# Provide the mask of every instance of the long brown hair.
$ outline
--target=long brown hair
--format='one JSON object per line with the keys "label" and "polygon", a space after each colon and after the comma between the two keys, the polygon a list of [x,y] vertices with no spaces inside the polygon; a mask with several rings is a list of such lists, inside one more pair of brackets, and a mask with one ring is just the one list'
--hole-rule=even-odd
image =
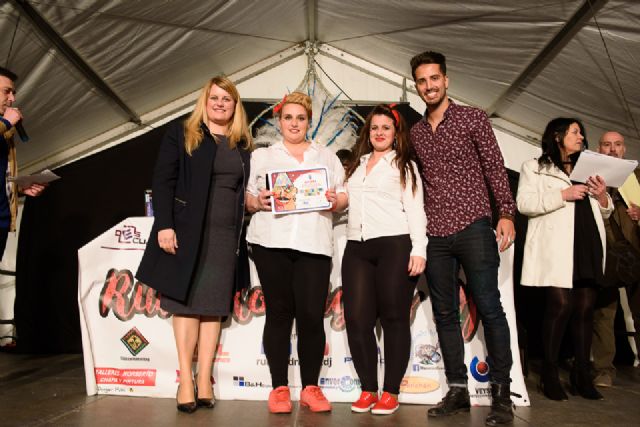
{"label": "long brown hair", "polygon": [[208,118],[206,108],[209,95],[212,86],[215,85],[229,93],[235,102],[235,108],[231,124],[227,133],[229,148],[235,148],[240,141],[244,140],[244,148],[250,151],[253,150],[253,143],[252,136],[247,123],[247,117],[240,96],[236,87],[231,80],[224,76],[216,76],[207,81],[202,90],[193,111],[189,117],[184,123],[185,149],[189,155],[198,148],[204,136],[200,123],[208,124]]}
{"label": "long brown hair", "polygon": [[388,117],[393,121],[396,133],[396,139],[394,146],[396,153],[394,161],[400,172],[400,178],[402,186],[406,188],[407,176],[407,171],[411,175],[412,183],[412,192],[415,194],[417,188],[415,171],[411,165],[413,153],[409,142],[407,125],[403,117],[397,110],[386,104],[379,104],[373,108],[366,118],[365,123],[360,133],[354,149],[353,161],[350,164],[346,173],[347,179],[352,175],[359,165],[361,157],[373,151],[373,147],[370,141],[370,131],[372,118],[376,115],[383,115]]}

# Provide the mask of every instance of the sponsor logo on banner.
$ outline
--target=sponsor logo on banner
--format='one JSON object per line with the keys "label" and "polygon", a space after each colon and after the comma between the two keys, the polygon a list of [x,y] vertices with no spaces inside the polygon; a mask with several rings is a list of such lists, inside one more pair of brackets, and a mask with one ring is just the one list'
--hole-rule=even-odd
{"label": "sponsor logo on banner", "polygon": [[475,398],[491,397],[491,391],[490,387],[475,387],[474,391],[476,391],[474,393],[470,393],[470,397]]}
{"label": "sponsor logo on banner", "polygon": [[125,369],[102,367],[94,369],[96,381],[97,385],[106,384],[114,384],[132,386],[156,386],[156,369]]}
{"label": "sponsor logo on banner", "polygon": [[108,271],[100,294],[99,303],[99,313],[101,317],[106,318],[111,310],[120,321],[127,321],[132,319],[135,315],[142,314],[149,318],[156,316],[165,319],[172,315],[160,308],[160,304],[161,296],[153,289],[135,280],[131,271],[126,269],[118,270],[113,268]]}
{"label": "sponsor logo on banner", "polygon": [[271,388],[271,384],[267,384],[260,381],[251,381],[245,378],[245,376],[233,376],[233,384],[235,387],[258,388]]}
{"label": "sponsor logo on banner", "polygon": [[476,381],[481,382],[489,382],[490,363],[490,359],[488,357],[486,361],[482,361],[475,355],[471,362],[469,369],[471,374]]}
{"label": "sponsor logo on banner", "polygon": [[136,356],[149,344],[148,340],[144,337],[136,327],[132,327],[121,339],[121,341],[127,349],[128,349],[132,356]]}
{"label": "sponsor logo on banner", "polygon": [[412,354],[413,361],[412,368],[412,372],[418,372],[422,370],[426,370],[441,369],[436,366],[442,359],[439,347],[439,341],[434,345],[429,342],[436,338],[430,339],[430,336],[434,336],[436,332],[430,334],[424,330],[413,337]]}
{"label": "sponsor logo on banner", "polygon": [[357,387],[360,387],[361,383],[359,379],[348,376],[341,377],[319,377],[319,383],[320,387],[327,389],[338,389],[344,392],[349,392],[353,390]]}
{"label": "sponsor logo on banner", "polygon": [[478,325],[477,311],[475,303],[470,296],[465,293],[466,285],[459,279],[460,286],[459,287],[459,305],[461,328],[464,341],[467,343],[472,341],[477,331],[479,324]]}
{"label": "sponsor logo on banner", "polygon": [[440,383],[434,379],[415,376],[410,376],[408,377],[404,377],[400,385],[400,391],[404,393],[418,394],[423,393],[428,393],[436,390],[440,387]]}
{"label": "sponsor logo on banner", "polygon": [[117,228],[114,232],[114,234],[117,239],[113,246],[100,246],[104,249],[115,250],[144,250],[146,246],[147,240],[143,238],[141,233],[136,226],[123,224],[120,228]]}

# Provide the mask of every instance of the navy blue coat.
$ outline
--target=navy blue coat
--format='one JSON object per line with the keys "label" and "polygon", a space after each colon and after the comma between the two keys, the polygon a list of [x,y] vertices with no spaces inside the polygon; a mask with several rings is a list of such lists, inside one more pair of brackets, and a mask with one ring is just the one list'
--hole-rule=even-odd
{"label": "navy blue coat", "polygon": [[[217,147],[207,127],[202,123],[204,137],[200,146],[189,155],[184,148],[184,131],[183,120],[171,124],[161,143],[153,177],[152,192],[153,209],[155,219],[142,260],[136,274],[136,278],[143,283],[176,300],[186,301],[197,258],[208,201],[209,187],[216,178],[211,178]],[[247,253],[243,230],[244,194],[249,175],[250,161],[250,154],[243,146],[245,141],[240,141],[238,147],[242,160],[244,172],[243,188],[237,199],[237,247],[228,249],[235,251],[238,255],[236,275],[236,290],[249,286],[249,274]],[[178,244],[175,255],[169,254],[160,248],[157,236],[158,230],[172,228],[176,233]]]}

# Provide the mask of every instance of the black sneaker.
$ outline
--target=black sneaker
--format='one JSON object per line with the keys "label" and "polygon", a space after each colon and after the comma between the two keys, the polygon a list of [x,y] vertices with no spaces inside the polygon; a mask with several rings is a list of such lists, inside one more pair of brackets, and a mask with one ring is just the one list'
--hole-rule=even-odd
{"label": "black sneaker", "polygon": [[427,413],[429,417],[439,417],[453,415],[460,412],[470,412],[470,402],[468,390],[464,387],[453,386],[449,390],[443,400],[434,407],[429,409]]}

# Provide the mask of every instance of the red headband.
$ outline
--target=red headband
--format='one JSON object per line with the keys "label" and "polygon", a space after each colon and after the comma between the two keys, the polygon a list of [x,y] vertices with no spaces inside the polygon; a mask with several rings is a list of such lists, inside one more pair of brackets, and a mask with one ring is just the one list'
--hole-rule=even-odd
{"label": "red headband", "polygon": [[395,122],[396,126],[399,126],[400,120],[398,111],[395,108],[397,104],[395,103],[393,103],[388,106],[392,113],[395,118]]}
{"label": "red headband", "polygon": [[274,113],[278,114],[282,108],[288,95],[286,94],[285,94],[280,102],[273,107],[273,109]]}

